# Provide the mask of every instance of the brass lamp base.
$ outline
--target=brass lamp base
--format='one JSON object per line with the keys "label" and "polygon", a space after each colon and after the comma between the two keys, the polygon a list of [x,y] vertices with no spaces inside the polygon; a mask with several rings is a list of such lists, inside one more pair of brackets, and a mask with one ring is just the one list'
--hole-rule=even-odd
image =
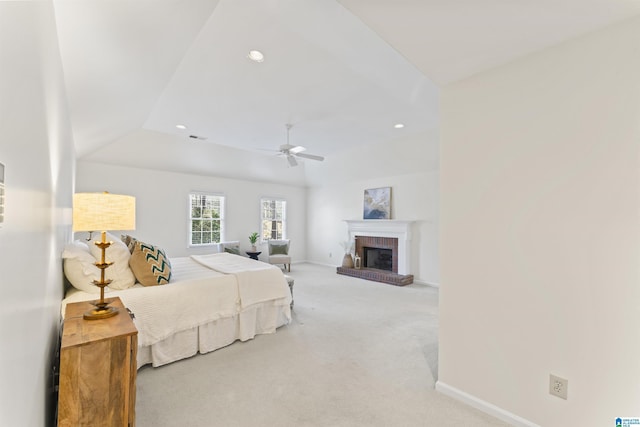
{"label": "brass lamp base", "polygon": [[114,307],[105,306],[103,307],[97,307],[94,309],[88,311],[83,314],[83,318],[86,320],[95,320],[109,318],[114,316],[118,314],[118,308]]}
{"label": "brass lamp base", "polygon": [[113,307],[109,307],[107,302],[104,299],[104,288],[112,282],[111,278],[105,280],[105,269],[114,263],[105,261],[105,252],[112,242],[106,241],[106,232],[102,232],[101,241],[95,243],[101,250],[101,261],[94,264],[99,268],[101,273],[100,280],[94,280],[92,283],[100,288],[100,300],[93,302],[95,308],[84,313],[82,317],[86,320],[96,320],[108,318],[118,315],[118,309]]}

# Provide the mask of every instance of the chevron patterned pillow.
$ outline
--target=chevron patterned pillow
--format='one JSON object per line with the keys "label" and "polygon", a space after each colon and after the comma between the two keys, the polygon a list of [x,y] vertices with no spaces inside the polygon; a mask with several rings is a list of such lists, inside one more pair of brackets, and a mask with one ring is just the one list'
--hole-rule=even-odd
{"label": "chevron patterned pillow", "polygon": [[134,249],[130,259],[129,264],[138,282],[145,286],[163,285],[170,282],[171,276],[171,265],[163,250],[157,247],[140,241],[136,241]]}

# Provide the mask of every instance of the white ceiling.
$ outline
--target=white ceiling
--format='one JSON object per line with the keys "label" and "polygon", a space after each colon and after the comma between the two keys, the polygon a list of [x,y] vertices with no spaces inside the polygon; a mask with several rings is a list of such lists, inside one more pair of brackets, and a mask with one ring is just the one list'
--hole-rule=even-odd
{"label": "white ceiling", "polygon": [[[268,154],[286,141],[285,123],[292,123],[291,144],[305,145],[310,153],[328,156],[355,145],[374,144],[427,131],[437,126],[438,90],[441,86],[581,34],[640,13],[640,0],[141,0],[54,0],[61,53],[78,157],[86,157],[98,151],[104,156],[104,147],[141,144],[145,149],[160,134],[169,154],[190,142],[189,134],[207,138],[198,144],[216,144]],[[254,63],[245,57],[250,49],[260,49],[266,56],[264,63]],[[392,128],[397,121],[406,124],[402,130]],[[178,169],[188,170],[188,157]],[[188,126],[186,130],[176,129],[176,123]]]}
{"label": "white ceiling", "polygon": [[424,74],[441,86],[503,64],[525,55],[633,16],[640,13],[640,0],[395,0],[339,0],[345,7],[358,16],[383,39],[401,53]]}

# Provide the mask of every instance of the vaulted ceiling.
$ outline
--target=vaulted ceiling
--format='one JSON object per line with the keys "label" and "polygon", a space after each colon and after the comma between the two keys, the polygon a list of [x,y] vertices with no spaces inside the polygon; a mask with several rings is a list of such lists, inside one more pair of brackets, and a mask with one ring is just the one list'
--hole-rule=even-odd
{"label": "vaulted ceiling", "polygon": [[[291,143],[305,146],[310,153],[328,156],[355,145],[375,144],[424,132],[438,126],[438,88],[524,55],[640,13],[640,0],[129,0],[54,0],[60,47],[77,154],[80,159],[133,157],[160,147],[179,170],[206,170],[206,157],[222,147],[241,150],[257,164],[286,142],[285,123],[292,123]],[[246,58],[251,49],[261,50],[266,58],[259,64]],[[404,123],[404,129],[393,128],[395,123]]]}

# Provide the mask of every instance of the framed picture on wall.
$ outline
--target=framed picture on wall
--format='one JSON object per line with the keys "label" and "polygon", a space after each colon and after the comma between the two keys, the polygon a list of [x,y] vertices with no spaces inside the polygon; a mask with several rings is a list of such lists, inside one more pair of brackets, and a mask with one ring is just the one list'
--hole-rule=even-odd
{"label": "framed picture on wall", "polygon": [[391,187],[385,187],[381,188],[367,189],[364,192],[364,200],[363,219],[391,219]]}

